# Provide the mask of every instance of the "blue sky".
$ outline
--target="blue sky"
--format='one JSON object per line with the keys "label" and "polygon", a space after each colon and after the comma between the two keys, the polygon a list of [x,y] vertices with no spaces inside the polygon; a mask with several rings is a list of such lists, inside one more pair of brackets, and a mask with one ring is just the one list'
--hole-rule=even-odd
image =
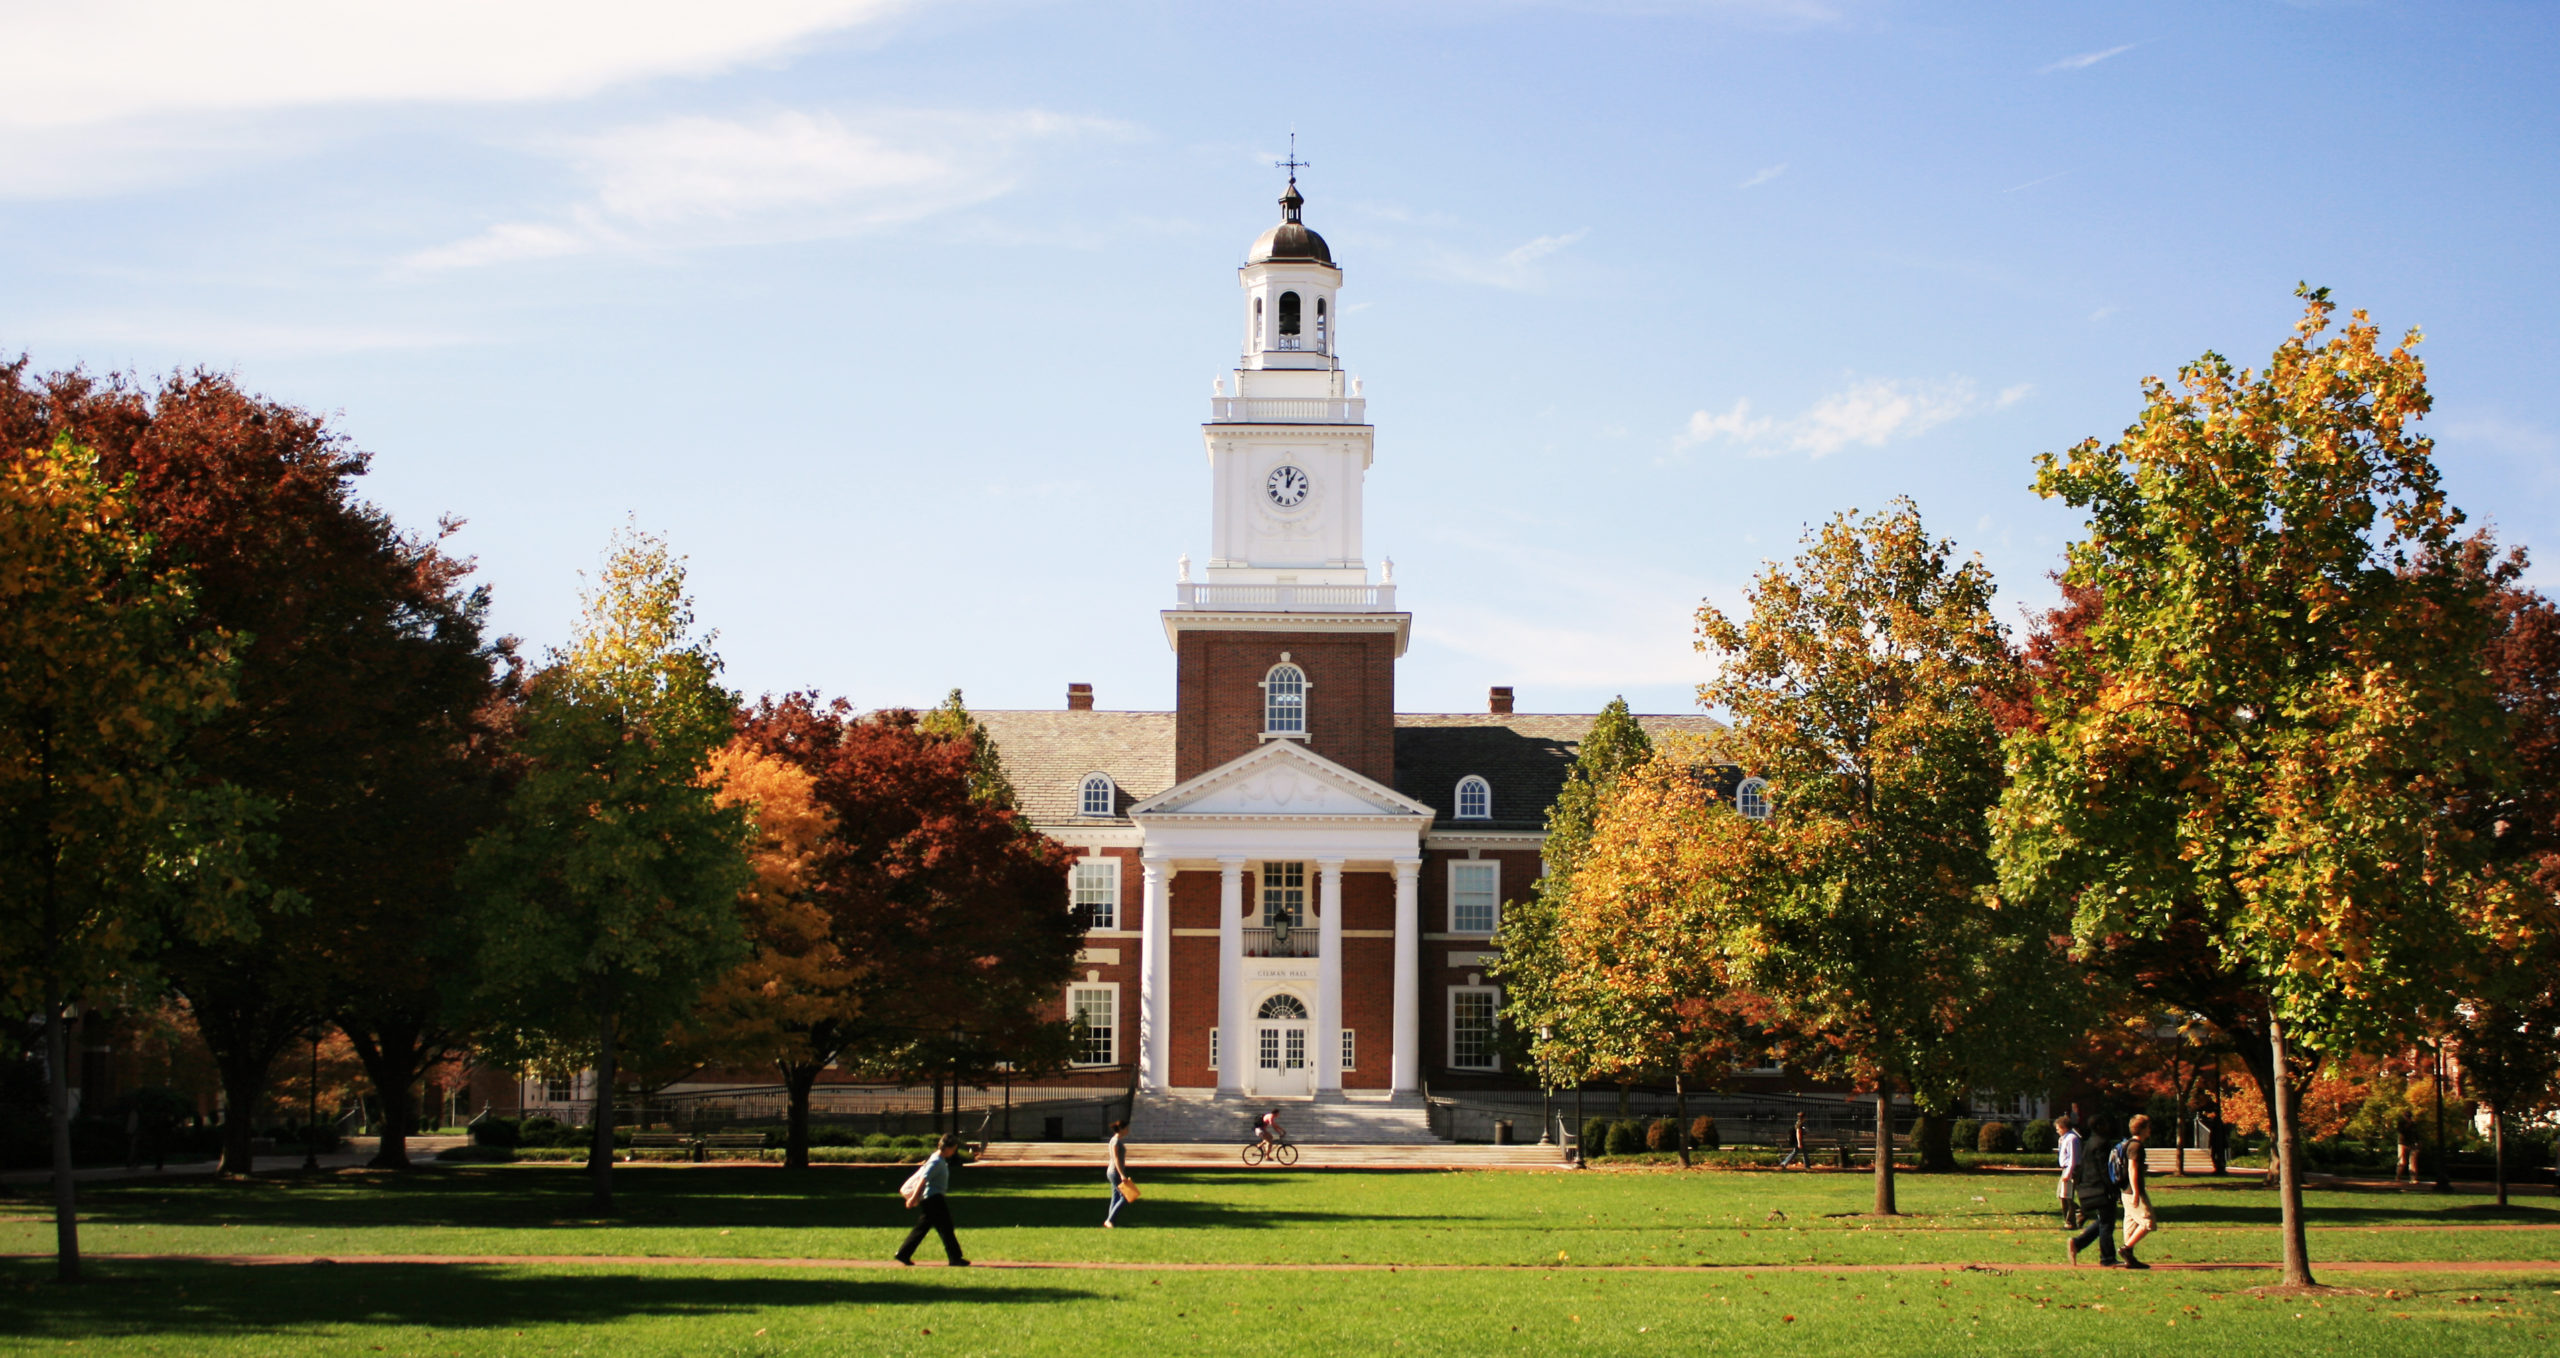
{"label": "blue sky", "polygon": [[1517,685],[1524,711],[1585,711],[1621,691],[1646,710],[1687,710],[1706,663],[1689,645],[1698,600],[1734,605],[1763,558],[1788,555],[1807,522],[1903,494],[1999,574],[2012,612],[2041,604],[2074,518],[2028,491],[2032,456],[2127,424],[2141,381],[2211,348],[2253,362],[2287,333],[2298,279],[2428,337],[2440,456],[2457,502],[2547,558],[2560,548],[2560,349],[2545,318],[2560,231],[2560,8],[2520,3],[1920,4],[1889,0],[1231,5],[602,0],[205,6],[170,0],[0,0],[0,348],[50,367],[232,369],[249,388],[324,411],[377,459],[368,492],[415,526],[459,515],[506,628],[543,647],[565,636],[579,580],[627,514],[676,543],[740,689],[814,688],[867,706],[928,702],[958,684],[978,707],[1058,706],[1067,681],[1093,681],[1104,707],[1168,707],[1173,667],[1158,622],[1180,553],[1206,553],[1205,397],[1234,360],[1236,264],[1276,211],[1276,159],[1298,131],[1308,215],[1348,270],[1341,346],[1379,430],[1367,501],[1371,560],[1392,555],[1416,636],[1399,678],[1406,710],[1480,710],[1488,684]]}

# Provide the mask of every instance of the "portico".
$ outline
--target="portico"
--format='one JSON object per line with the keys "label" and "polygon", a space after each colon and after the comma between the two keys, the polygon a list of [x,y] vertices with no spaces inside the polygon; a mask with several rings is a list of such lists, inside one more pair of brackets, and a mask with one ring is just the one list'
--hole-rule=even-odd
{"label": "portico", "polygon": [[[1433,809],[1288,740],[1276,740],[1131,807],[1128,817],[1141,830],[1143,878],[1139,1083],[1148,1092],[1205,1087],[1251,1097],[1342,1096],[1346,1062],[1358,1066],[1362,1047],[1385,1058],[1387,1079],[1356,1082],[1389,1093],[1417,1092],[1420,999],[1411,950],[1419,931],[1419,868]],[[1176,1012],[1204,1009],[1213,1017],[1207,1062],[1178,1064],[1173,1045]],[[1214,919],[1175,922],[1176,878],[1191,872],[1216,876]],[[1392,915],[1354,928],[1347,879],[1392,882]],[[1383,1014],[1369,993],[1357,1007],[1346,1002],[1346,961],[1365,986],[1372,975],[1392,977]],[[1191,939],[1215,941],[1208,968],[1179,963]],[[1356,1009],[1388,1020],[1363,1043],[1346,1017]],[[1202,1064],[1214,1068],[1213,1085],[1198,1083]]]}

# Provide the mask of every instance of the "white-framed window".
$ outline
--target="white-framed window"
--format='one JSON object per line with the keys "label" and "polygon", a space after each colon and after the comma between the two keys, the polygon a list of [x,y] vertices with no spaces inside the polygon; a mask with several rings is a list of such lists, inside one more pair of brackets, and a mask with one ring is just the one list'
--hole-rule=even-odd
{"label": "white-framed window", "polygon": [[1449,1067],[1456,1069],[1492,1071],[1500,1067],[1496,1041],[1496,1014],[1498,1007],[1498,988],[1489,986],[1458,986],[1449,989]]}
{"label": "white-framed window", "polygon": [[1077,1066],[1115,1065],[1119,985],[1115,982],[1073,986],[1068,991],[1068,1017],[1082,1027],[1072,1062]]}
{"label": "white-framed window", "polygon": [[1341,1040],[1340,1069],[1344,1071],[1352,1071],[1357,1069],[1356,1053],[1357,1049],[1355,1030],[1346,1027],[1340,1030]]}
{"label": "white-framed window", "polygon": [[1736,790],[1736,807],[1740,814],[1754,820],[1766,820],[1770,814],[1770,800],[1768,796],[1768,785],[1765,779],[1754,777],[1744,779]]}
{"label": "white-framed window", "polygon": [[1498,924],[1500,897],[1499,862],[1494,860],[1458,860],[1450,864],[1450,932],[1460,934],[1491,934]]}
{"label": "white-framed window", "polygon": [[1304,928],[1307,914],[1306,864],[1302,862],[1272,862],[1261,865],[1259,876],[1263,928],[1277,927],[1283,920],[1290,929]]}
{"label": "white-framed window", "polygon": [[1079,799],[1079,815],[1087,817],[1109,817],[1117,812],[1117,790],[1114,782],[1107,773],[1097,772],[1088,775],[1081,784]]}
{"label": "white-framed window", "polygon": [[1268,671],[1262,684],[1265,700],[1265,734],[1305,736],[1307,728],[1308,683],[1303,669],[1285,660]]}
{"label": "white-framed window", "polygon": [[1071,905],[1082,913],[1088,930],[1116,929],[1120,887],[1119,860],[1110,858],[1080,860],[1073,865],[1071,880]]}
{"label": "white-framed window", "polygon": [[577,1096],[577,1079],[573,1077],[568,1079],[545,1079],[544,1084],[544,1096],[547,1103],[557,1104],[573,1102]]}
{"label": "white-framed window", "polygon": [[1458,782],[1455,800],[1457,819],[1488,819],[1491,811],[1491,792],[1489,782],[1480,776],[1470,775]]}

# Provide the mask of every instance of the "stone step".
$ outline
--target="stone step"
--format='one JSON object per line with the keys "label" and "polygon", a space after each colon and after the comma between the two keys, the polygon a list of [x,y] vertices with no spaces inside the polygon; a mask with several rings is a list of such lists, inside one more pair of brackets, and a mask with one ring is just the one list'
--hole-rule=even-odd
{"label": "stone step", "polygon": [[1250,1099],[1230,1094],[1158,1094],[1139,1097],[1132,1118],[1131,1136],[1138,1141],[1241,1144],[1250,1138],[1253,1124],[1262,1114],[1276,1108],[1289,1138],[1304,1144],[1439,1144],[1429,1125],[1428,1110],[1417,1100],[1294,1100]]}

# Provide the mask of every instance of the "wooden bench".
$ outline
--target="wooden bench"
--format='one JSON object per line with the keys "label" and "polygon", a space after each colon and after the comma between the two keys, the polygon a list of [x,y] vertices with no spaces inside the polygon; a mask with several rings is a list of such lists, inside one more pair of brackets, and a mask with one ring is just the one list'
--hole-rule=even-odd
{"label": "wooden bench", "polygon": [[708,1152],[712,1150],[752,1150],[760,1152],[767,1146],[767,1136],[763,1133],[716,1133],[695,1138],[695,1162],[705,1162],[710,1158]]}
{"label": "wooden bench", "polygon": [[687,1134],[662,1132],[635,1132],[630,1139],[629,1149],[635,1152],[643,1150],[693,1150],[697,1159],[699,1154],[694,1145],[694,1138]]}

